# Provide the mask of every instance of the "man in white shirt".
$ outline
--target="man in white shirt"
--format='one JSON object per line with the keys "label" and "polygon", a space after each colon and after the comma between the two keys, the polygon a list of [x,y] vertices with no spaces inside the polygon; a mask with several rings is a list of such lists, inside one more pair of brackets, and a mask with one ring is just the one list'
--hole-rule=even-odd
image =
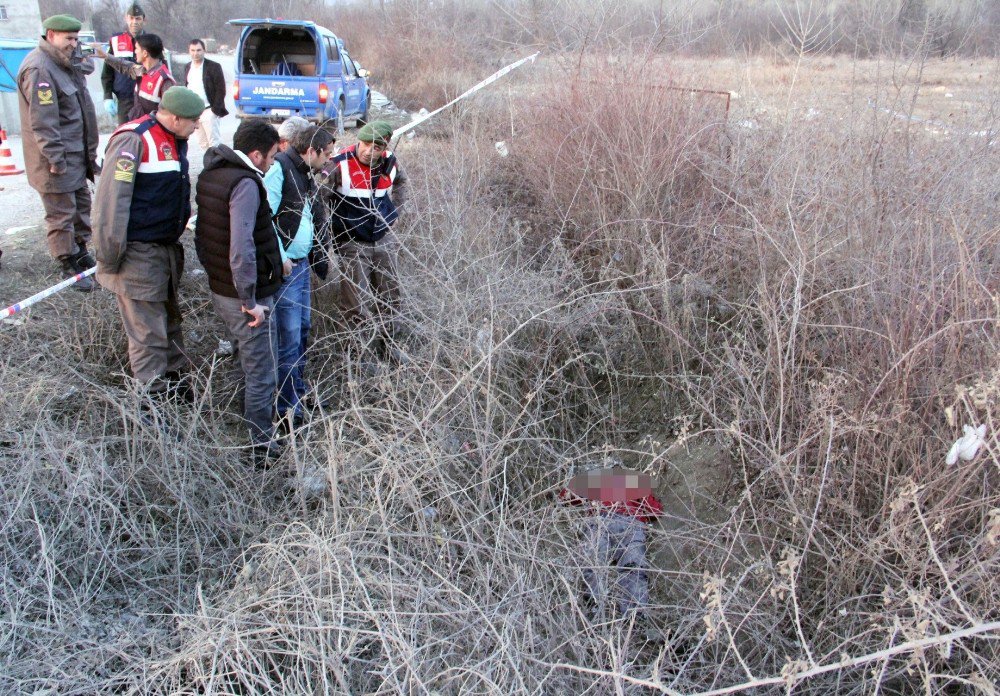
{"label": "man in white shirt", "polygon": [[203,150],[221,144],[219,119],[228,114],[225,105],[226,84],[221,64],[205,58],[205,43],[200,39],[191,39],[188,52],[191,60],[184,70],[184,82],[186,86],[204,99],[206,106],[206,110],[200,119],[197,134],[199,144]]}

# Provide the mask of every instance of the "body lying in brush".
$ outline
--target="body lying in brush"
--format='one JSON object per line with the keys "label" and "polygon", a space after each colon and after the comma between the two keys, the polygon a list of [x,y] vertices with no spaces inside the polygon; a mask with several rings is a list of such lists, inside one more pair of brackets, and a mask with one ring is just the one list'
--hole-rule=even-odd
{"label": "body lying in brush", "polygon": [[641,612],[649,603],[646,549],[646,526],[663,514],[663,506],[653,493],[651,476],[619,468],[589,471],[574,477],[566,488],[559,492],[559,499],[566,504],[584,507],[592,513],[583,520],[583,537],[581,551],[588,561],[583,572],[586,598],[592,607],[594,619],[603,617],[609,593],[609,577],[612,565],[617,569],[616,590],[619,614],[626,615],[631,611]]}

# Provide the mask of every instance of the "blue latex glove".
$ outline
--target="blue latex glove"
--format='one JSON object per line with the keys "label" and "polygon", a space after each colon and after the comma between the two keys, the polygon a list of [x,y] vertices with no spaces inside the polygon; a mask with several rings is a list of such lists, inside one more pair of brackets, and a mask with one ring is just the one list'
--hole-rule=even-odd
{"label": "blue latex glove", "polygon": [[104,99],[104,107],[107,114],[112,117],[117,117],[117,105],[116,101],[113,97],[112,99]]}

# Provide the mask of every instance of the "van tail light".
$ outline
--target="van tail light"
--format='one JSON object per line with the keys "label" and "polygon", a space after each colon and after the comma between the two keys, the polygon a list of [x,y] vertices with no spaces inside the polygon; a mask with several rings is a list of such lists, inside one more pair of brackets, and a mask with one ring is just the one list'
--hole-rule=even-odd
{"label": "van tail light", "polygon": [[327,86],[324,82],[319,85],[318,97],[319,103],[324,104],[327,102],[329,95],[329,91]]}
{"label": "van tail light", "polygon": [[233,97],[234,101],[239,101],[240,97],[240,83],[238,79],[234,81],[234,90]]}

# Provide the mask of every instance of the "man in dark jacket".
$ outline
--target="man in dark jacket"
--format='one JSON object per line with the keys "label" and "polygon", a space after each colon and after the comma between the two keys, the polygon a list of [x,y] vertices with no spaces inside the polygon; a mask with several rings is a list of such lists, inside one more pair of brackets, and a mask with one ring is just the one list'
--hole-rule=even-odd
{"label": "man in dark jacket", "polygon": [[207,108],[201,119],[199,128],[196,132],[200,146],[205,149],[219,145],[221,141],[219,120],[228,114],[225,104],[226,84],[222,68],[220,64],[205,57],[205,43],[200,39],[191,39],[188,51],[191,61],[184,67],[183,84],[204,98]]}
{"label": "man in dark jacket", "polygon": [[179,241],[191,213],[186,140],[194,130],[203,110],[201,100],[187,88],[173,87],[165,93],[157,112],[120,126],[111,137],[106,150],[105,167],[96,192],[94,238],[98,283],[116,295],[128,341],[130,366],[137,381],[147,386],[150,394],[167,395],[175,391],[185,397],[189,392],[181,381],[180,372],[189,364],[184,349],[177,289],[183,273],[184,250]]}
{"label": "man in dark jacket", "polygon": [[[78,34],[82,23],[68,15],[57,15],[44,20],[45,34],[38,46],[26,56],[18,72],[19,102],[25,166],[29,183],[40,194],[45,212],[48,248],[51,255],[60,261],[65,276],[70,277],[94,266],[94,260],[86,251],[91,235],[91,196],[87,181],[95,178],[98,135],[96,111],[86,86],[83,67],[79,65]],[[78,291],[94,290],[93,280],[87,276],[74,285]]]}
{"label": "man in dark jacket", "polygon": [[[109,116],[116,118],[119,125],[127,122],[130,118],[129,114],[133,106],[136,80],[125,71],[117,71],[107,62],[102,70],[101,81],[104,93],[104,107]],[[135,39],[142,34],[145,18],[144,10],[137,3],[133,3],[126,11],[125,16],[126,30],[110,38],[107,50],[107,54],[132,62],[137,62],[135,55]]]}
{"label": "man in dark jacket", "polygon": [[156,111],[165,92],[176,83],[168,67],[164,61],[164,49],[162,40],[157,34],[145,33],[135,39],[134,46],[134,62],[111,55],[97,47],[96,55],[105,60],[105,67],[110,66],[114,71],[122,73],[134,80],[134,98],[129,114],[129,119],[134,120]]}
{"label": "man in dark jacket", "polygon": [[272,316],[275,293],[280,289],[283,276],[281,254],[271,219],[271,212],[262,178],[270,167],[277,152],[279,136],[275,128],[263,120],[244,120],[235,131],[232,148],[222,145],[210,148],[205,155],[205,164],[196,187],[198,215],[195,231],[195,244],[199,259],[207,273],[214,307],[236,345],[244,378],[243,395],[243,415],[249,429],[255,462],[263,464],[280,453],[275,441],[272,422],[276,383],[275,364],[277,337]]}

